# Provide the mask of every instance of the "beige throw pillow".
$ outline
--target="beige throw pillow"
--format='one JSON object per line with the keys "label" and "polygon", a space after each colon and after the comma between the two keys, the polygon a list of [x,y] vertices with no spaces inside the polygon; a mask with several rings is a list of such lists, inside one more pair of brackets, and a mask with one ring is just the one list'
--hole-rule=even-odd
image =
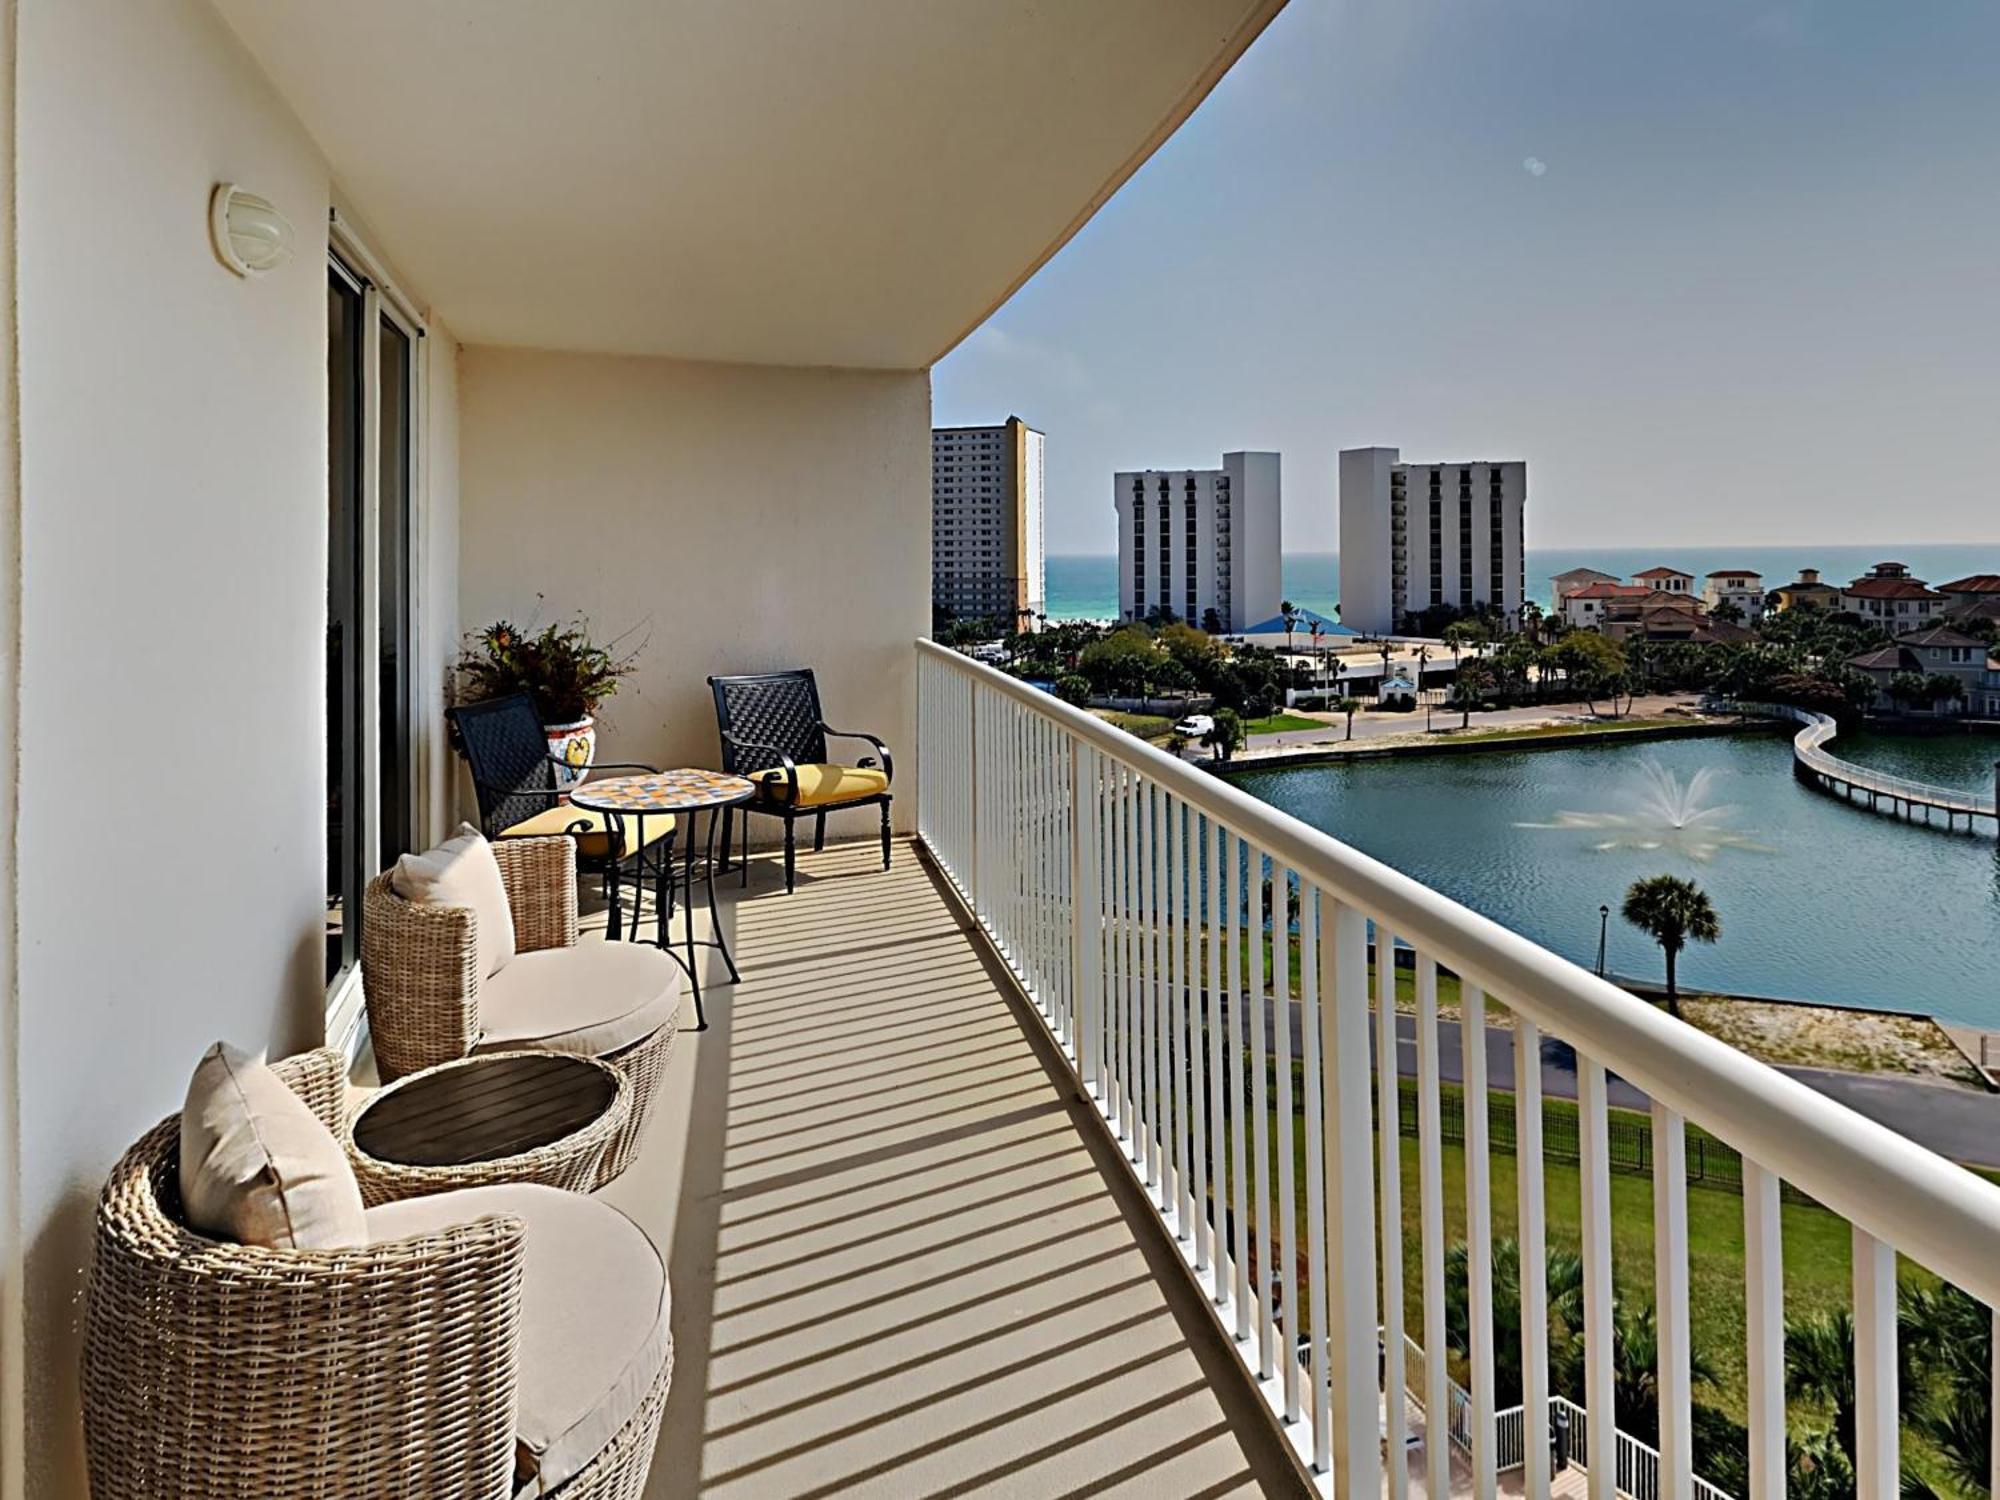
{"label": "beige throw pillow", "polygon": [[326,1250],[355,1247],[368,1243],[362,1196],[342,1145],[299,1096],[257,1058],[219,1042],[204,1055],[192,1078],[181,1118],[178,1182],[189,1227],[242,1244],[282,1250]]}
{"label": "beige throw pillow", "polygon": [[468,908],[474,912],[478,971],[482,978],[491,977],[516,955],[516,939],[508,897],[492,847],[480,832],[470,824],[461,824],[453,837],[424,854],[405,854],[399,859],[391,879],[392,890],[410,902]]}

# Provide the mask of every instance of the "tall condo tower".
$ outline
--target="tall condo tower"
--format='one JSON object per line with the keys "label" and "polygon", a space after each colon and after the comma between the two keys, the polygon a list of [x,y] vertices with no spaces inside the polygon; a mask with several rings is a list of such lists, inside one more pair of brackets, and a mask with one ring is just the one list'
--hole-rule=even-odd
{"label": "tall condo tower", "polygon": [[1046,579],[1044,536],[1044,434],[1012,415],[1000,426],[933,428],[933,606],[955,618],[1004,620],[1009,626],[1028,625],[1045,609]]}
{"label": "tall condo tower", "polygon": [[1219,469],[1124,471],[1114,475],[1114,499],[1119,533],[1119,612],[1122,619],[1144,619],[1161,609],[1198,626],[1228,632],[1278,613],[1282,600],[1281,456],[1273,452],[1233,452],[1224,455]]}
{"label": "tall condo tower", "polygon": [[1399,631],[1408,618],[1440,604],[1469,611],[1487,603],[1499,609],[1509,629],[1516,627],[1526,592],[1523,541],[1527,485],[1525,461],[1404,464],[1395,448],[1374,447],[1344,450],[1339,456],[1339,555],[1341,623],[1357,630],[1381,635]]}

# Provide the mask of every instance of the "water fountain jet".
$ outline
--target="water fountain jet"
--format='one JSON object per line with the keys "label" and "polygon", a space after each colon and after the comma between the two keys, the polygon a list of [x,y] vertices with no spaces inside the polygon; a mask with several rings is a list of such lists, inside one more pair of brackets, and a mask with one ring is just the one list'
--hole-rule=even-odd
{"label": "water fountain jet", "polygon": [[1640,765],[1639,783],[1627,809],[1599,811],[1558,811],[1555,822],[1517,824],[1521,827],[1598,832],[1606,836],[1590,845],[1595,850],[1668,850],[1705,863],[1725,849],[1773,853],[1743,830],[1730,827],[1730,821],[1741,809],[1734,805],[1710,802],[1709,791],[1716,774],[1711,766],[1698,769],[1685,782],[1649,755]]}

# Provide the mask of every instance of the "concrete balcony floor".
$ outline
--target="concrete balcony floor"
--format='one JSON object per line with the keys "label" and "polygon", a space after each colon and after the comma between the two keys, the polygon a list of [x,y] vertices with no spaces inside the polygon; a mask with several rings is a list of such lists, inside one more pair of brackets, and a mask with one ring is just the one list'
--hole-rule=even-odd
{"label": "concrete balcony floor", "polygon": [[646,1497],[1007,1494],[1181,1497],[1301,1493],[1294,1471],[1140,1200],[1055,1069],[1038,1029],[911,845],[899,842],[888,874],[874,845],[848,844],[801,856],[798,892],[785,896],[775,858],[758,858],[747,892],[728,880],[721,921],[733,931],[743,982],[705,990],[709,1030],[696,1034],[688,1003],[667,1092],[636,1166],[602,1192],[650,1232],[670,1257],[677,1359],[672,1394]]}

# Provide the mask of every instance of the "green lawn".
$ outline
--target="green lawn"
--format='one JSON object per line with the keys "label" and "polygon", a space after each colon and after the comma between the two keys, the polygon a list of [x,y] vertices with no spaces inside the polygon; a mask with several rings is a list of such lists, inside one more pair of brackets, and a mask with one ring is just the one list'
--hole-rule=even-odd
{"label": "green lawn", "polygon": [[1146,714],[1129,713],[1106,709],[1098,709],[1090,711],[1114,726],[1148,741],[1164,738],[1171,730],[1173,721],[1165,716]]}
{"label": "green lawn", "polygon": [[1326,722],[1281,711],[1263,718],[1243,720],[1243,727],[1246,734],[1255,735],[1308,730],[1323,729],[1330,727]]}
{"label": "green lawn", "polygon": [[1502,726],[1482,729],[1475,724],[1470,730],[1455,730],[1451,736],[1452,742],[1463,743],[1478,741],[1521,740],[1583,734],[1614,734],[1655,728],[1688,725],[1686,718],[1642,717],[1623,720],[1515,727]]}

